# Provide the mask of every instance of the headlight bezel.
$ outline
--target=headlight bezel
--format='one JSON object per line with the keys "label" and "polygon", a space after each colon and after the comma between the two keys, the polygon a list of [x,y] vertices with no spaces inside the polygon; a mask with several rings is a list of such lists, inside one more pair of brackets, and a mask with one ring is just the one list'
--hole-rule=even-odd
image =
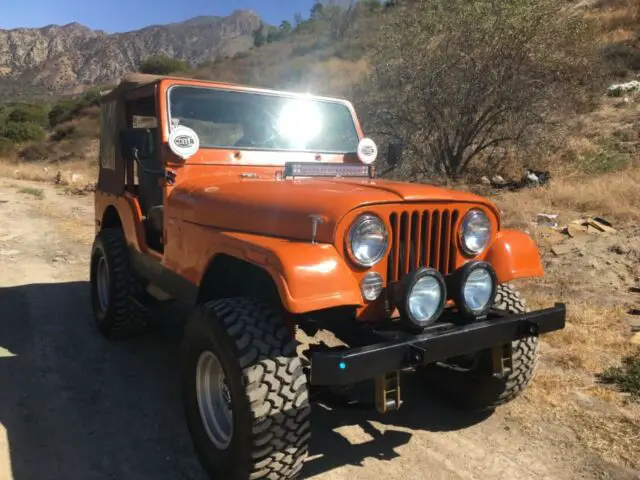
{"label": "headlight bezel", "polygon": [[[380,262],[386,255],[389,249],[389,232],[385,223],[380,216],[373,213],[364,213],[357,216],[352,222],[347,231],[347,234],[345,238],[345,247],[351,261],[357,266],[365,268],[371,268]],[[368,261],[362,261],[355,256],[353,245],[355,236],[360,225],[372,221],[377,222],[382,228],[384,234],[383,247],[379,254]]]}
{"label": "headlight bezel", "polygon": [[[466,256],[473,257],[477,256],[484,252],[491,243],[493,232],[493,226],[489,216],[482,208],[472,208],[466,213],[461,222],[458,234],[458,242],[462,251]],[[488,232],[486,243],[479,249],[475,250],[468,247],[465,238],[465,233],[469,223],[471,222],[474,216],[482,216],[486,221]]]}

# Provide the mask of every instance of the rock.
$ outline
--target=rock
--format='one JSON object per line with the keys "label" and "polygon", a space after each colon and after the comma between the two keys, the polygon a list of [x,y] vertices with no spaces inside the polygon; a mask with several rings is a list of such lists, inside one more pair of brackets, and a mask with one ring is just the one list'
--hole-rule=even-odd
{"label": "rock", "polygon": [[566,254],[579,251],[578,247],[570,243],[564,243],[562,244],[554,245],[551,250],[556,256],[566,255]]}
{"label": "rock", "polygon": [[79,174],[72,174],[71,177],[71,183],[79,183],[83,178],[83,176]]}
{"label": "rock", "polygon": [[507,183],[505,179],[499,175],[494,175],[491,180],[491,184],[492,183],[495,185],[504,185]]}
{"label": "rock", "polygon": [[617,84],[611,84],[607,90],[607,95],[614,97],[620,97],[627,94],[635,94],[640,92],[640,81],[634,80],[629,82]]}
{"label": "rock", "polygon": [[486,176],[484,176],[480,178],[480,183],[484,185],[489,186],[491,185],[491,180]]}

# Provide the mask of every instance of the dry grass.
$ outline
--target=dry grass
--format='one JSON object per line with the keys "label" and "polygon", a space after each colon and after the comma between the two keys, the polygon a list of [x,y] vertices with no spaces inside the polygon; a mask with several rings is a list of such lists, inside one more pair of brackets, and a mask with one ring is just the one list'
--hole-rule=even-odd
{"label": "dry grass", "polygon": [[78,160],[49,164],[50,163],[36,162],[30,163],[18,162],[13,159],[0,159],[0,177],[11,178],[23,180],[52,183],[60,173],[67,183],[71,183],[72,176],[76,175],[76,183],[83,184],[94,182],[97,177],[97,164],[95,160]]}
{"label": "dry grass", "polygon": [[[542,348],[542,362],[532,383],[520,401],[515,402],[507,407],[508,414],[531,431],[542,429],[548,423],[565,427],[589,450],[596,453],[605,460],[629,468],[640,469],[640,450],[636,447],[640,437],[640,404],[627,401],[629,397],[619,393],[612,387],[604,386],[597,381],[598,375],[626,355],[640,355],[640,348],[629,343],[629,330],[624,321],[624,312],[621,308],[606,309],[595,304],[566,298],[568,313],[567,325],[564,330],[545,336]],[[536,307],[548,304],[548,299],[535,296],[535,288],[525,289],[531,306]]]}
{"label": "dry grass", "polygon": [[494,200],[501,210],[506,224],[518,228],[528,228],[538,213],[559,213],[561,222],[571,221],[583,214],[595,214],[623,224],[640,223],[640,169],[634,168],[626,171],[594,176],[573,176],[562,178],[553,178],[548,187],[499,194]]}

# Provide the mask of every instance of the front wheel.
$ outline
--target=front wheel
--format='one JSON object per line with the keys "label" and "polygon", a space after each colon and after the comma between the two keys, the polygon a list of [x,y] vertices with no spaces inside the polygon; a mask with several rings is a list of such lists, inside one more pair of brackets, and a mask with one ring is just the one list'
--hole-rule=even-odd
{"label": "front wheel", "polygon": [[[445,362],[429,365],[421,371],[431,391],[448,403],[466,409],[490,410],[513,400],[523,392],[532,379],[537,362],[539,341],[537,337],[528,337],[512,342],[510,346],[512,362],[511,369],[501,377],[493,376],[490,369],[492,350],[488,349],[472,355],[449,360]],[[494,308],[514,314],[526,313],[525,303],[516,290],[508,285],[498,285]]]}
{"label": "front wheel", "polygon": [[144,281],[136,274],[131,265],[123,232],[116,228],[106,228],[97,235],[92,248],[90,269],[91,291],[91,301],[94,317],[97,323],[99,331],[106,337],[112,339],[120,339],[134,337],[147,332],[149,325],[149,311],[143,299],[144,295]]}
{"label": "front wheel", "polygon": [[195,450],[206,472],[214,479],[245,480],[255,479],[288,480],[297,478],[307,455],[307,444],[310,434],[310,412],[306,377],[295,351],[293,340],[278,315],[266,305],[251,299],[236,298],[211,301],[199,307],[186,328],[182,351],[182,380],[185,415]]}

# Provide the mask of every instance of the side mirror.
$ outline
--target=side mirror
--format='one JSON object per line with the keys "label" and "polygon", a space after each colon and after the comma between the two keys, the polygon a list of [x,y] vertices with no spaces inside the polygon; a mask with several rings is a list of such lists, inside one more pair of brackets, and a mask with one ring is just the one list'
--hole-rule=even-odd
{"label": "side mirror", "polygon": [[403,152],[403,147],[402,143],[396,142],[390,142],[388,147],[387,154],[387,164],[392,167],[394,167],[400,164],[402,160]]}
{"label": "side mirror", "polygon": [[131,157],[136,150],[139,159],[152,157],[155,153],[155,135],[156,129],[140,128],[127,128],[120,131],[120,146],[122,157],[126,159]]}

